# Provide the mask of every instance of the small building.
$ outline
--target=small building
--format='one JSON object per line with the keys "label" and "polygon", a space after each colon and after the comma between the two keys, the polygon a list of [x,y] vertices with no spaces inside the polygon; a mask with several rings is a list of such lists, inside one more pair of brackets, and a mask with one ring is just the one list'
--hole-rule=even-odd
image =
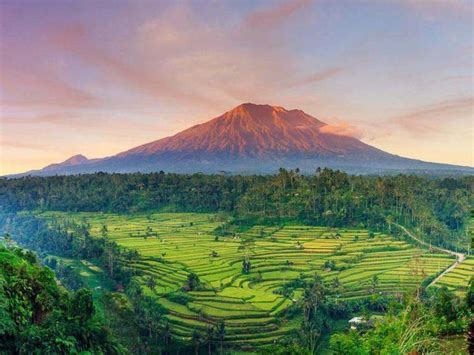
{"label": "small building", "polygon": [[365,325],[367,322],[364,317],[360,316],[358,317],[354,317],[348,321],[349,324],[351,329],[355,330],[361,325]]}

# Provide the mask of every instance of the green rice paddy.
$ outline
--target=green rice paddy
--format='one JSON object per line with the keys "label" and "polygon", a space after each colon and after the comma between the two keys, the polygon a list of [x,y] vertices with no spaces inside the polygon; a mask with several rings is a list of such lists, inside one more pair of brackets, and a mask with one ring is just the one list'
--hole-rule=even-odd
{"label": "green rice paddy", "polygon": [[464,261],[453,270],[448,273],[441,278],[436,284],[438,286],[445,286],[452,291],[462,296],[467,290],[470,278],[474,276],[474,256],[468,256]]}
{"label": "green rice paddy", "polygon": [[[100,236],[103,224],[107,226],[107,237],[124,247],[136,250],[140,255],[139,261],[129,266],[140,272],[134,277],[142,284],[146,293],[153,296],[169,312],[166,316],[176,337],[189,338],[194,328],[204,332],[208,324],[224,320],[226,325],[226,344],[234,343],[244,347],[271,343],[299,325],[298,321],[289,321],[280,315],[300,297],[301,292],[297,292],[289,299],[274,292],[284,284],[299,277],[310,278],[317,272],[328,282],[337,277],[342,285],[340,299],[360,299],[368,296],[371,280],[374,275],[378,277],[377,293],[400,294],[413,289],[425,278],[443,270],[455,261],[448,254],[436,254],[383,234],[370,235],[366,229],[335,229],[297,225],[290,225],[277,227],[255,226],[245,232],[216,239],[214,230],[223,224],[215,215],[191,213],[160,213],[144,215],[124,215],[97,213],[62,213],[51,212],[40,215],[47,218],[52,216],[90,223],[92,235]],[[191,272],[198,274],[205,290],[188,292],[189,300],[177,303],[172,293],[181,290]],[[448,275],[456,278],[456,282],[466,286],[467,276],[473,274],[474,259],[468,259],[459,270],[460,275]],[[250,260],[251,268],[248,274],[242,273],[242,262],[247,256]],[[153,290],[146,287],[146,279],[150,276],[155,276],[157,285]],[[337,270],[324,269],[325,261],[334,261]]]}
{"label": "green rice paddy", "polygon": [[[438,286],[446,286],[450,290],[461,296],[463,296],[467,291],[470,279],[474,276],[474,255],[466,255],[466,259],[459,265],[454,269],[442,277],[436,284]],[[469,222],[468,231],[468,237],[469,235],[472,243],[474,243],[474,218],[471,218]]]}

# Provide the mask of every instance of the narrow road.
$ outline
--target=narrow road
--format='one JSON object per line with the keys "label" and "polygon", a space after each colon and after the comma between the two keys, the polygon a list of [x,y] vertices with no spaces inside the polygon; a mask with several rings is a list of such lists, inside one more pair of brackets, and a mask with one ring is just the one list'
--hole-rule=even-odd
{"label": "narrow road", "polygon": [[420,239],[403,226],[396,223],[392,223],[402,229],[407,235],[416,241],[420,244],[445,253],[452,255],[456,257],[456,261],[433,280],[427,287],[429,287],[433,285],[441,279],[445,275],[453,270],[464,261],[466,257],[465,254],[452,251],[452,250],[441,248],[442,247],[433,246]]}

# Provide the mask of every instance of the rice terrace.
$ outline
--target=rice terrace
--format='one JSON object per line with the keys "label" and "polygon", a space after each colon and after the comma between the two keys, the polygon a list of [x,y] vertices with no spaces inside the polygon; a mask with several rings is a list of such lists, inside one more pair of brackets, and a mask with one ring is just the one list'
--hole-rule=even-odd
{"label": "rice terrace", "polygon": [[[306,354],[347,354],[349,349],[375,347],[374,353],[384,354],[392,347],[438,351],[461,343],[468,323],[473,292],[474,262],[471,251],[473,210],[469,208],[471,177],[429,178],[405,175],[383,177],[357,176],[328,169],[317,169],[315,176],[282,169],[276,175],[254,176],[193,175],[156,173],[146,174],[97,174],[72,176],[34,177],[0,180],[0,190],[4,208],[0,216],[1,247],[0,262],[9,264],[3,269],[12,284],[0,292],[15,292],[17,277],[27,276],[9,254],[20,256],[33,267],[42,267],[52,277],[49,281],[61,290],[52,292],[53,299],[64,291],[72,297],[71,302],[89,306],[80,309],[90,322],[77,323],[69,332],[84,331],[96,338],[94,322],[103,322],[106,336],[97,351],[108,353],[177,353],[182,351],[198,353],[257,353]],[[61,305],[65,313],[60,320],[68,330],[71,319],[83,319],[69,313],[77,307]],[[25,342],[24,349],[40,346],[58,349],[49,336],[35,343]],[[374,343],[388,327],[397,337]],[[49,313],[44,324],[47,328],[56,313]],[[416,334],[410,342],[406,343],[407,334]],[[44,308],[61,301],[47,301]],[[30,295],[25,300],[36,300],[38,296]],[[46,316],[41,312],[32,319]],[[7,334],[4,339],[16,339]]]}
{"label": "rice terrace", "polygon": [[[365,230],[294,225],[274,226],[255,226],[239,233],[225,233],[225,224],[217,215],[196,213],[159,213],[128,215],[104,213],[73,213],[47,212],[37,216],[46,219],[68,220],[89,225],[92,236],[106,236],[122,247],[139,252],[139,260],[129,265],[125,259],[119,261],[132,269],[136,279],[148,295],[152,296],[167,312],[166,317],[174,336],[189,340],[196,329],[205,332],[208,326],[226,322],[226,345],[237,344],[240,348],[249,349],[259,345],[270,344],[299,325],[298,320],[287,320],[284,315],[293,304],[299,302],[303,291],[295,281],[311,279],[316,272],[335,290],[336,296],[340,301],[364,299],[376,294],[392,294],[400,297],[404,292],[413,290],[425,279],[440,273],[454,262],[455,258],[444,253],[434,252],[388,235]],[[439,282],[461,294],[465,292],[470,278],[474,275],[474,259],[470,258]],[[188,279],[191,274],[197,275],[200,284],[189,288]],[[285,294],[283,286],[293,283],[297,285]],[[249,262],[248,270],[244,270],[244,260]]]}

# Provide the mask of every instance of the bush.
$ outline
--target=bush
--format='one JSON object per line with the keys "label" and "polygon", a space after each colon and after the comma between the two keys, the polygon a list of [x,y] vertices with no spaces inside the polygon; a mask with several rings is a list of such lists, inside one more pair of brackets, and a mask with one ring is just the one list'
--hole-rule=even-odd
{"label": "bush", "polygon": [[177,303],[183,305],[187,305],[192,299],[192,297],[185,293],[180,291],[175,292],[171,293],[170,293],[166,295],[166,298],[172,302]]}

